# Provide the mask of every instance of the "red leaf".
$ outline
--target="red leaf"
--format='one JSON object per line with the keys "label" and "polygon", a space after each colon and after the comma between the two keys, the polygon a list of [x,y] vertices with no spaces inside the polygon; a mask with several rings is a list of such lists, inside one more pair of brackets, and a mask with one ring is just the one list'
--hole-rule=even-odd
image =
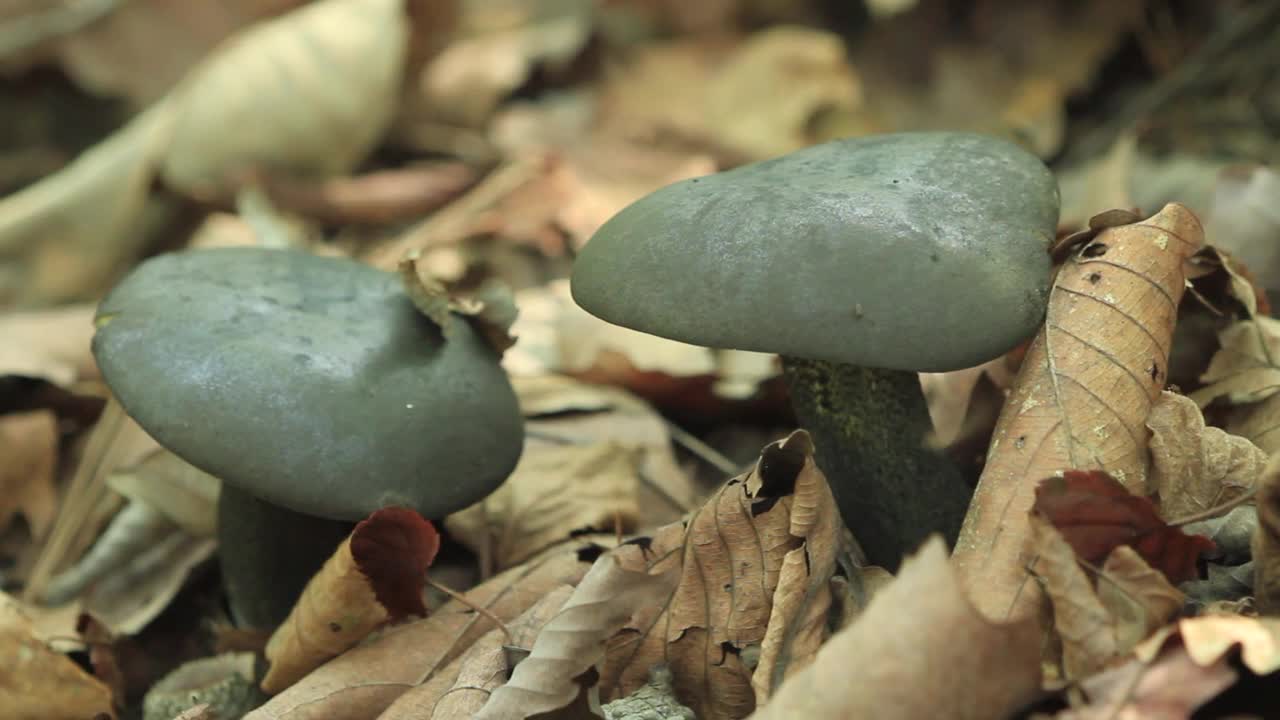
{"label": "red leaf", "polygon": [[426,615],[426,609],[422,601],[422,588],[425,582],[427,570],[434,560],[440,545],[439,535],[432,523],[411,509],[400,507],[390,507],[376,511],[356,526],[350,540],[351,552],[357,566],[368,579],[377,599],[394,620],[411,615]]}
{"label": "red leaf", "polygon": [[1164,573],[1171,583],[1177,584],[1197,577],[1197,561],[1200,553],[1214,549],[1214,543],[1204,536],[1184,534],[1179,528],[1170,526],[1159,516],[1153,503],[1147,498],[1134,495],[1105,471],[1065,471],[1063,477],[1051,477],[1042,481],[1037,488],[1033,511],[1041,514],[1061,533],[1082,561],[1099,566],[1116,547],[1129,544],[1152,567]]}

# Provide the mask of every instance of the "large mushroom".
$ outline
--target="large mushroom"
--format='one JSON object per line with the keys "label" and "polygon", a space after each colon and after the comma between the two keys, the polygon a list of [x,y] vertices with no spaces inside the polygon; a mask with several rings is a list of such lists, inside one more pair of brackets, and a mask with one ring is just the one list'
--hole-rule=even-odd
{"label": "large mushroom", "polygon": [[287,250],[224,248],[162,255],[144,262],[108,295],[99,308],[93,351],[106,381],[128,414],[159,442],[190,463],[224,480],[219,509],[220,558],[234,617],[244,625],[269,628],[284,619],[304,584],[358,520],[388,504],[408,506],[428,517],[439,517],[470,505],[495,489],[514,467],[522,449],[523,427],[515,396],[496,353],[466,321],[456,316],[448,336],[414,306],[395,275],[352,261]]}
{"label": "large mushroom", "polygon": [[1049,246],[1054,237],[1060,197],[1053,176],[1036,157],[1003,140],[967,133],[901,133],[832,142],[706,177],[681,181],[650,194],[619,212],[595,234],[575,262],[571,282],[573,297],[585,310],[616,324],[693,344],[781,354],[798,419],[815,437],[819,463],[831,479],[842,516],[874,563],[893,568],[931,532],[941,532],[954,543],[972,491],[954,466],[921,444],[931,424],[916,373],[972,367],[1006,352],[1034,333],[1044,317],[1050,281]]}

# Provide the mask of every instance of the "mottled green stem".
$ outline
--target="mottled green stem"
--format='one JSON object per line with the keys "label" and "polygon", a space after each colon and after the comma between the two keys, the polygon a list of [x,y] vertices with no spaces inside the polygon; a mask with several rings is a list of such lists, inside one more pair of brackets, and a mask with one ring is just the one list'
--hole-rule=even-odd
{"label": "mottled green stem", "polygon": [[915,551],[928,535],[937,531],[953,546],[973,492],[956,467],[944,456],[922,445],[932,425],[916,372],[868,368],[832,362],[783,357],[783,365],[798,421],[814,438],[818,463],[828,478],[843,519],[873,564],[895,571],[904,555]]}
{"label": "mottled green stem", "polygon": [[220,566],[233,618],[238,626],[271,631],[285,619],[307,583],[353,529],[354,524],[300,514],[263,501],[224,482],[220,495],[218,525]]}

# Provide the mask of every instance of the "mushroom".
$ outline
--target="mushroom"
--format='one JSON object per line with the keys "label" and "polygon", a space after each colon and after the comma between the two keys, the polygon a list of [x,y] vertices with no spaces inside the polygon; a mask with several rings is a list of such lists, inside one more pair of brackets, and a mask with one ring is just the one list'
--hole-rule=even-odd
{"label": "mushroom", "polygon": [[1055,232],[1059,201],[1055,178],[1036,157],[1005,141],[974,133],[896,133],[836,141],[709,176],[681,181],[658,190],[623,209],[600,228],[575,261],[571,281],[572,296],[585,310],[616,324],[692,344],[780,354],[798,420],[815,437],[819,463],[830,479],[843,518],[873,563],[892,569],[930,533],[940,531],[954,544],[972,490],[954,466],[921,444],[931,424],[916,372],[971,367],[1003,354],[1034,333],[1044,318],[1050,281],[1049,247]]}
{"label": "mushroom", "polygon": [[395,275],[346,259],[320,257],[299,251],[256,248],[218,248],[160,255],[141,264],[101,302],[92,349],[105,379],[127,413],[164,446],[197,467],[224,480],[219,509],[220,558],[234,618],[244,625],[271,628],[286,616],[304,585],[359,519],[389,504],[408,506],[428,517],[439,517],[470,505],[495,489],[514,468],[523,444],[523,426],[515,395],[493,349],[463,320],[456,318],[448,336],[414,306]]}

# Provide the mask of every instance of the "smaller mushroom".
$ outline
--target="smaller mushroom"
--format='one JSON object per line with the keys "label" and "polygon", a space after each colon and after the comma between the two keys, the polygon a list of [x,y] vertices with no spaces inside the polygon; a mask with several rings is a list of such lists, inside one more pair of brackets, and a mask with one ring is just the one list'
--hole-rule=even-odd
{"label": "smaller mushroom", "polygon": [[953,465],[921,444],[931,424],[916,372],[953,370],[977,365],[1002,354],[1034,333],[1044,318],[1050,279],[1049,246],[1054,237],[1059,201],[1054,177],[1036,157],[1003,140],[966,133],[901,133],[832,142],[714,175],[677,182],[636,201],[603,225],[575,261],[571,282],[573,297],[585,310],[616,324],[693,344],[781,354],[797,417],[815,438],[819,464],[827,473],[843,517],[873,563],[892,569],[934,531],[955,542],[972,491]]}
{"label": "smaller mushroom", "polygon": [[160,255],[141,264],[105,298],[99,309],[93,351],[106,381],[128,414],[160,443],[195,466],[224,480],[219,509],[220,559],[234,617],[242,624],[270,629],[285,618],[305,584],[351,529],[351,523],[386,505],[404,505],[434,519],[468,506],[493,491],[514,468],[523,445],[523,426],[515,395],[494,351],[466,321],[454,322],[447,340],[439,327],[415,308],[395,275],[356,262],[288,250],[222,248]]}

